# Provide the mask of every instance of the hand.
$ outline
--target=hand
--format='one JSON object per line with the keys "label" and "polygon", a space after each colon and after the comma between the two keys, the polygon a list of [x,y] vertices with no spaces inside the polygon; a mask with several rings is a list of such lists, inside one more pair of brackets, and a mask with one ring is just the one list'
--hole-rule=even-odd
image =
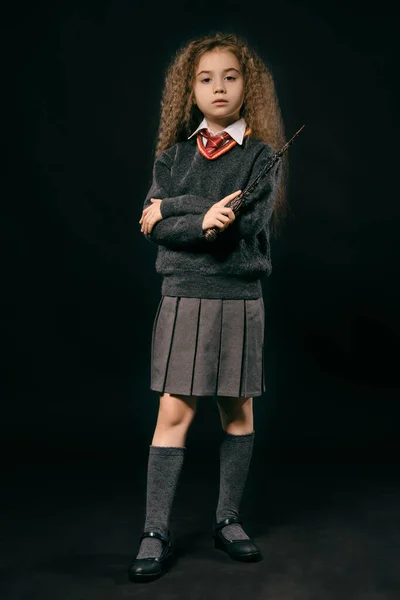
{"label": "hand", "polygon": [[149,234],[155,224],[162,219],[160,207],[162,200],[158,199],[151,198],[151,201],[153,204],[145,208],[142,213],[142,216],[139,222],[143,225],[141,227],[141,232]]}
{"label": "hand", "polygon": [[202,227],[203,230],[215,227],[222,231],[228,227],[235,219],[235,215],[232,209],[225,206],[231,200],[242,193],[242,189],[235,192],[227,196],[213,205],[205,215],[203,220]]}

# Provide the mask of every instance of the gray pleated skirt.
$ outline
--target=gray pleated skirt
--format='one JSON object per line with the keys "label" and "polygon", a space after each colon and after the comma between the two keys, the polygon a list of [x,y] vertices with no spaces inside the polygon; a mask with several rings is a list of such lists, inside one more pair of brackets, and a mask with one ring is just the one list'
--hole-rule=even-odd
{"label": "gray pleated skirt", "polygon": [[263,298],[242,300],[232,299],[205,299],[181,297],[162,296],[154,319],[151,348],[151,390],[180,395],[248,397],[260,396],[265,391],[264,362],[264,331],[265,315]]}

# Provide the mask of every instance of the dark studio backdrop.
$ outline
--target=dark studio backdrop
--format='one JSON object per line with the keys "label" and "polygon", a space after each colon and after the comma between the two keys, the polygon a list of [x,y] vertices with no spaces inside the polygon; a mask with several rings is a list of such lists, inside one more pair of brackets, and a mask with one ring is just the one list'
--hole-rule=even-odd
{"label": "dark studio backdrop", "polygon": [[[161,292],[161,281],[155,270],[156,247],[144,239],[138,223],[150,181],[164,73],[174,52],[190,38],[218,30],[235,32],[245,37],[272,69],[289,139],[302,124],[307,125],[290,150],[289,212],[279,238],[272,240],[273,273],[263,284],[266,313],[266,393],[254,402],[257,456],[259,460],[344,460],[393,461],[399,434],[398,208],[395,109],[395,18],[380,2],[371,13],[361,3],[305,2],[195,2],[150,3],[97,1],[30,3],[11,6],[5,24],[5,71],[11,75],[10,110],[3,113],[6,145],[6,191],[2,200],[2,361],[0,430],[3,462],[9,463],[89,457],[127,462],[137,452],[146,455],[157,417],[158,395],[149,389],[151,329]],[[221,432],[215,398],[199,399],[198,414],[187,438],[193,455],[207,461],[206,450],[216,444]]]}

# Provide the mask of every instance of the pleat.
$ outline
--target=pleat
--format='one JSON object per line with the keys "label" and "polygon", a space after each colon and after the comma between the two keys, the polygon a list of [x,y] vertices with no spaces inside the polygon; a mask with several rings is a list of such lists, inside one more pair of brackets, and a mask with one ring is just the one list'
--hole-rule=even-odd
{"label": "pleat", "polygon": [[220,345],[222,318],[222,299],[202,299],[199,317],[198,335],[195,359],[192,392],[195,395],[215,395],[217,387],[218,364],[220,351]]}
{"label": "pleat", "polygon": [[262,316],[262,328],[263,334],[262,355],[261,365],[262,369],[262,377],[260,390],[261,390],[263,394],[266,390],[265,373],[265,308],[263,298],[261,298]]}
{"label": "pleat", "polygon": [[218,378],[217,395],[222,394],[227,396],[231,395],[237,397],[240,389],[242,362],[243,351],[244,315],[244,310],[245,300],[240,301],[225,299],[222,308],[222,316],[221,339]]}
{"label": "pleat", "polygon": [[264,299],[246,300],[183,298],[164,296],[161,300],[154,321],[152,336],[151,389],[157,391],[183,395],[248,397],[262,394],[265,390],[264,357]]}
{"label": "pleat", "polygon": [[170,353],[175,323],[178,301],[176,297],[163,296],[160,302],[158,310],[155,318],[153,327],[152,350],[151,387],[151,389],[159,391],[164,389],[165,380]]}
{"label": "pleat", "polygon": [[170,356],[165,384],[165,391],[176,394],[191,395],[193,375],[193,368],[196,350],[198,326],[199,317],[200,299],[196,298],[185,298],[179,305],[177,312],[171,347],[171,351]]}
{"label": "pleat", "polygon": [[259,392],[260,388],[259,386],[262,379],[262,349],[264,337],[264,321],[263,316],[264,308],[261,303],[262,299],[245,300],[245,332],[243,346],[242,379],[240,393],[240,397],[247,397]]}
{"label": "pleat", "polygon": [[154,319],[153,324],[152,330],[151,347],[151,359],[153,363],[153,351],[154,347],[155,333],[157,326],[159,316],[164,299],[164,296],[162,296],[159,302]]}

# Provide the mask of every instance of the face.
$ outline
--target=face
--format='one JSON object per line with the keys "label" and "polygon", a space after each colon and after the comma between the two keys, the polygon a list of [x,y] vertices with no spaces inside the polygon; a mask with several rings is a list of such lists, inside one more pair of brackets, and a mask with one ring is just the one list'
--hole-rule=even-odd
{"label": "face", "polygon": [[231,51],[224,49],[216,49],[202,55],[196,69],[194,86],[193,88],[196,104],[206,119],[211,130],[215,132],[215,127],[223,128],[240,118],[240,109],[243,103],[244,95],[244,80],[238,59]]}

